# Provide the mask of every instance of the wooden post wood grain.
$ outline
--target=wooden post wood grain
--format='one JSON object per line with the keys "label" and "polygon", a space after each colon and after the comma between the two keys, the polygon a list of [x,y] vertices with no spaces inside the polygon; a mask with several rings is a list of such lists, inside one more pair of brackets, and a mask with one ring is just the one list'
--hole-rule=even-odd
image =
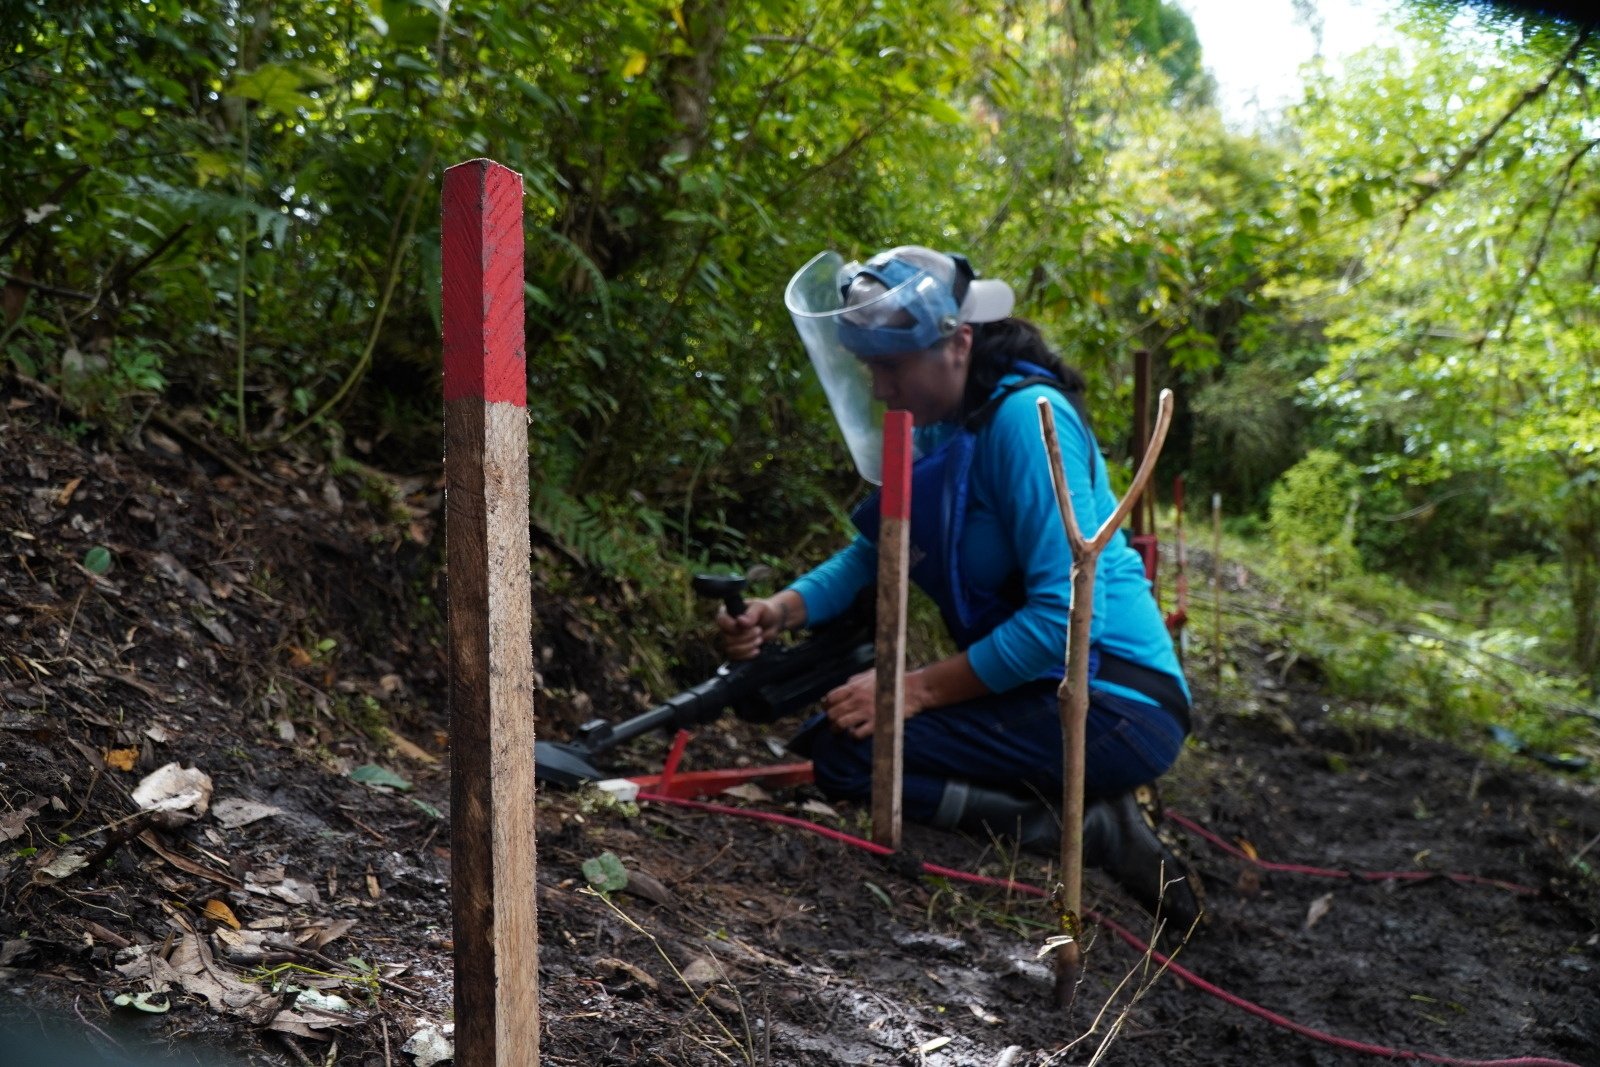
{"label": "wooden post wood grain", "polygon": [[454,950],[455,1063],[460,1067],[522,1067],[539,1061],[534,803],[534,727],[523,286],[522,181],[520,175],[490,160],[476,159],[447,169],[442,196],[442,286],[451,759],[451,848]]}
{"label": "wooden post wood grain", "polygon": [[1223,656],[1222,645],[1222,518],[1220,493],[1213,492],[1211,499],[1213,547],[1213,647],[1212,652],[1214,698],[1220,700]]}
{"label": "wooden post wood grain", "polygon": [[900,848],[902,825],[902,788],[906,614],[908,590],[912,436],[912,416],[908,411],[892,410],[885,414],[876,607],[876,698],[873,744],[872,835],[874,842],[895,849]]}
{"label": "wooden post wood grain", "polygon": [[1084,797],[1084,754],[1089,697],[1088,676],[1095,573],[1100,554],[1139,501],[1161,451],[1169,427],[1173,403],[1171,390],[1161,391],[1156,428],[1129,490],[1091,539],[1086,540],[1076,520],[1066,479],[1050,399],[1038,400],[1038,414],[1060,516],[1072,554],[1072,601],[1069,618],[1065,676],[1057,691],[1062,729],[1064,778],[1062,804],[1061,868],[1062,880],[1057,896],[1063,939],[1056,952],[1056,996],[1058,1007],[1067,1008],[1074,998],[1082,966],[1082,860]]}
{"label": "wooden post wood grain", "polygon": [[[1131,455],[1135,471],[1142,465],[1149,436],[1149,391],[1152,373],[1151,353],[1143,348],[1134,352],[1134,422]],[[1153,508],[1142,498],[1135,501],[1131,514],[1131,527],[1135,535],[1142,536],[1154,533]]]}

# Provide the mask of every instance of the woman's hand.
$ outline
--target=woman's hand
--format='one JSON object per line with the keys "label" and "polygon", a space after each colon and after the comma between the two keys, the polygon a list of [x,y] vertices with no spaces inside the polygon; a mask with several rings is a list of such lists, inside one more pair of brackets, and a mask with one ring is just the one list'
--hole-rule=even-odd
{"label": "woman's hand", "polygon": [[[874,668],[853,675],[848,681],[832,690],[822,698],[822,706],[833,728],[858,740],[872,735],[875,727],[876,711],[876,676]],[[904,688],[904,718],[909,719],[927,707],[925,691],[921,683],[923,675],[921,671],[906,673]]]}
{"label": "woman's hand", "polygon": [[759,652],[762,644],[787,629],[803,625],[806,615],[804,603],[798,594],[786,589],[770,598],[747,600],[745,611],[737,617],[730,616],[725,607],[719,609],[715,621],[722,632],[724,651],[730,660],[745,660],[754,658]]}
{"label": "woman's hand", "polygon": [[[972,670],[966,652],[906,673],[904,679],[904,719],[909,719],[925,710],[944,707],[976,699],[990,692]],[[873,669],[855,675],[822,697],[822,705],[834,729],[856,739],[870,737],[874,731],[876,712],[876,681]]]}

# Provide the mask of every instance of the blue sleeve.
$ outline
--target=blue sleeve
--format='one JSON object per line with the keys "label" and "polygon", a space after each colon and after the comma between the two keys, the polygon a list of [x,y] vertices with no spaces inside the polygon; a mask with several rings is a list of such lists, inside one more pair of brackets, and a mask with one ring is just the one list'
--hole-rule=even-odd
{"label": "blue sleeve", "polygon": [[859,534],[852,542],[813,570],[795,580],[790,586],[802,599],[806,607],[808,626],[829,621],[845,611],[863,588],[876,581],[877,555],[875,546]]}
{"label": "blue sleeve", "polygon": [[[1026,601],[1014,615],[967,650],[974,673],[993,691],[1003,691],[1037,678],[1063,661],[1071,602],[1071,552],[1060,518],[1038,418],[1037,399],[1043,395],[1050,400],[1072,503],[1079,527],[1091,538],[1101,521],[1090,482],[1091,464],[1100,461],[1080,420],[1060,391],[1047,387],[1031,387],[1005,400],[981,435],[973,470],[973,488],[996,513],[1023,577]],[[1097,582],[1091,640],[1104,614],[1104,587]]]}

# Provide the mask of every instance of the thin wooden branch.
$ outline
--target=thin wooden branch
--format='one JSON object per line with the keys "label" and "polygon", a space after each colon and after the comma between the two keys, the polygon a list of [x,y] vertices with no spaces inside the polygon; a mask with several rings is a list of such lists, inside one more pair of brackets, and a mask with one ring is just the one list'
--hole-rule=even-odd
{"label": "thin wooden branch", "polygon": [[1066,1010],[1073,1002],[1082,968],[1082,873],[1086,724],[1089,701],[1089,658],[1097,559],[1148,484],[1165,441],[1173,406],[1171,390],[1161,391],[1156,429],[1131,487],[1091,541],[1085,541],[1072,506],[1049,398],[1038,400],[1038,415],[1058,508],[1072,554],[1072,600],[1068,627],[1065,675],[1057,693],[1062,733],[1063,789],[1060,863],[1062,880],[1055,893],[1063,939],[1056,951],[1056,1006]]}
{"label": "thin wooden branch", "polygon": [[1038,402],[1038,412],[1047,455],[1050,459],[1052,483],[1062,523],[1067,536],[1073,559],[1077,560],[1089,553],[1088,545],[1076,520],[1062,464],[1059,459],[1061,453],[1052,410],[1048,398],[1040,398]]}
{"label": "thin wooden branch", "polygon": [[189,222],[184,222],[165,237],[145,255],[129,265],[124,265],[117,270],[107,284],[102,287],[98,301],[102,305],[109,296],[121,297],[126,295],[127,289],[133,278],[173,248],[193,225]]}
{"label": "thin wooden branch", "polygon": [[1159,395],[1156,425],[1143,461],[1135,475],[1133,482],[1113,513],[1102,525],[1090,543],[1097,554],[1116,532],[1131,510],[1141,497],[1154,472],[1155,464],[1162,450],[1170,425],[1174,404],[1173,395],[1171,389],[1163,389]]}
{"label": "thin wooden branch", "polygon": [[0,282],[30,289],[50,296],[90,303],[95,303],[100,299],[96,294],[55,286],[5,272],[0,272]]}
{"label": "thin wooden branch", "polygon": [[[57,204],[79,182],[90,173],[91,169],[88,165],[80,165],[67,174],[53,189],[43,197],[39,204]],[[26,231],[37,223],[28,221],[28,217],[26,213],[15,222],[11,229],[0,242],[0,256],[7,255]],[[23,175],[24,180],[32,175]],[[43,216],[36,216],[41,222]]]}

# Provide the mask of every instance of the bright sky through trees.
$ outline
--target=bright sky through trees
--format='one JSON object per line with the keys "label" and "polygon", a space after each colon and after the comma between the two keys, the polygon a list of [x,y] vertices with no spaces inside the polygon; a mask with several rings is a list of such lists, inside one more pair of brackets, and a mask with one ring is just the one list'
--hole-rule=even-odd
{"label": "bright sky through trees", "polygon": [[1318,53],[1317,37],[1306,15],[1320,22],[1321,53],[1330,63],[1392,35],[1388,22],[1396,0],[1302,0],[1176,0],[1193,21],[1202,46],[1204,64],[1218,82],[1218,104],[1230,125],[1246,126],[1275,119],[1286,105],[1298,101],[1301,91],[1300,67]]}

